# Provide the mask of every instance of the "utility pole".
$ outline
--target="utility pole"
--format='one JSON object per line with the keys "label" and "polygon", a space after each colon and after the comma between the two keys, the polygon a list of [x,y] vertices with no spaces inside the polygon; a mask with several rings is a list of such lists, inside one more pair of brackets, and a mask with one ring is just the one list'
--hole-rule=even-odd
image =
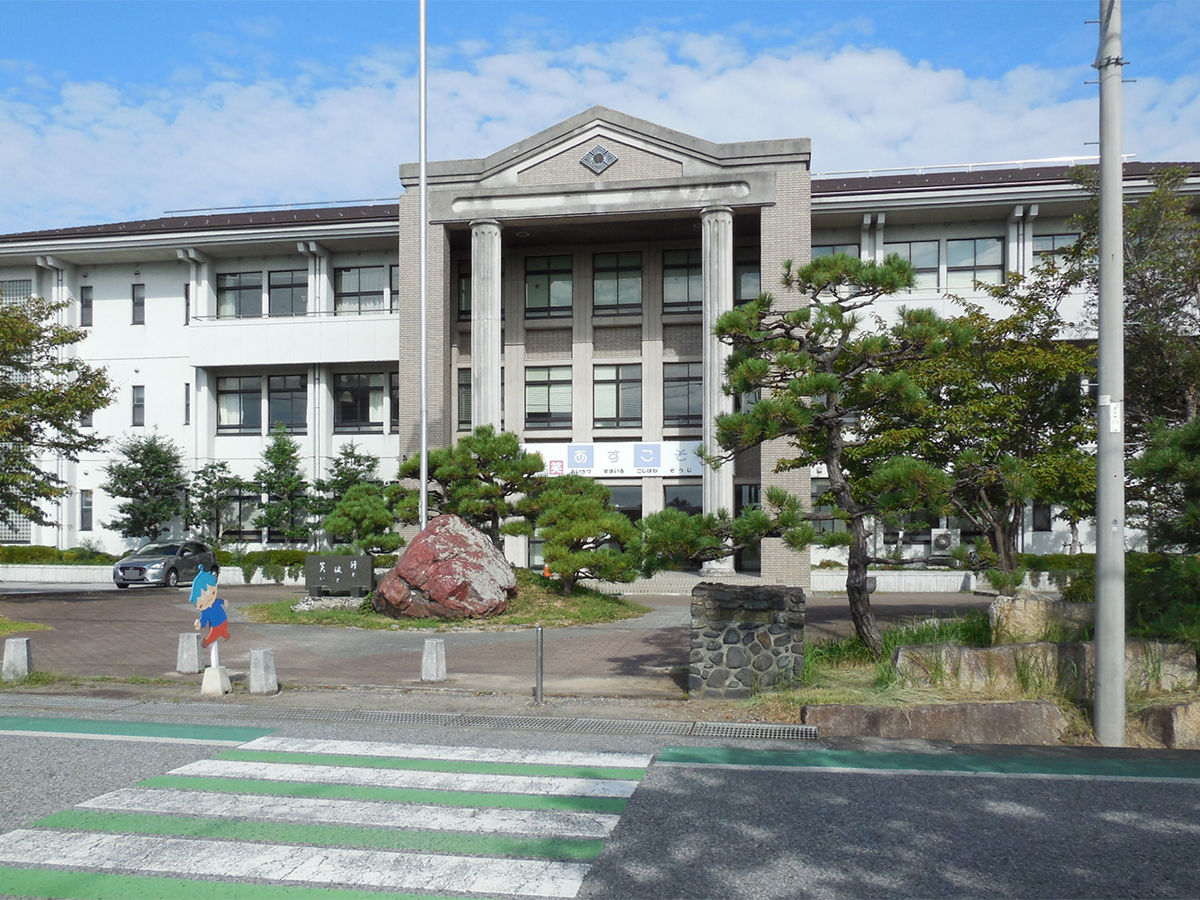
{"label": "utility pole", "polygon": [[419,11],[419,196],[419,345],[420,447],[419,528],[423,531],[428,523],[428,481],[429,429],[427,309],[428,303],[428,214],[426,80],[427,65],[426,50],[426,0],[419,0]]}
{"label": "utility pole", "polygon": [[1125,745],[1125,529],[1123,244],[1122,95],[1122,25],[1120,0],[1100,0],[1100,45],[1094,66],[1099,70],[1099,236],[1098,358],[1099,398],[1097,414],[1097,518],[1094,725],[1097,740],[1108,747]]}

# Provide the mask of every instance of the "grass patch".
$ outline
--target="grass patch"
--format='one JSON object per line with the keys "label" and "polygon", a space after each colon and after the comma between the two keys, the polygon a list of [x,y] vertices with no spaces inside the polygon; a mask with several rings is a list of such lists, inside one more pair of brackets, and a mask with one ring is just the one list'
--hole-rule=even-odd
{"label": "grass patch", "polygon": [[413,629],[443,631],[455,628],[521,628],[540,624],[546,627],[562,627],[603,623],[639,617],[651,611],[649,607],[577,584],[570,595],[563,595],[558,581],[524,569],[516,569],[518,591],[503,614],[485,619],[395,619],[375,612],[366,600],[357,608],[299,611],[291,609],[296,600],[285,600],[242,607],[241,611],[254,622],[261,624],[315,625],[372,629]]}
{"label": "grass patch", "polygon": [[0,637],[6,637],[13,634],[30,631],[53,630],[51,626],[38,623],[16,621],[0,616]]}

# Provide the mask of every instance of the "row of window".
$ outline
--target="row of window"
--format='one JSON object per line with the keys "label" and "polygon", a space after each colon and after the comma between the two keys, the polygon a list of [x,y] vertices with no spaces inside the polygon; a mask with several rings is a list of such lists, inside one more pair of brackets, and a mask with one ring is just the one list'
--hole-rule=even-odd
{"label": "row of window", "polygon": [[[593,427],[598,429],[640,427],[642,423],[642,365],[638,364],[596,365],[593,370]],[[572,426],[572,366],[532,366],[525,369],[525,429],[568,428]],[[699,427],[703,422],[703,368],[700,362],[663,364],[663,425],[671,427]],[[469,430],[471,426],[471,370],[461,368],[458,373],[458,430]]]}
{"label": "row of window", "polygon": [[[643,255],[641,251],[594,253],[592,272],[592,313],[597,316],[640,315],[643,307]],[[573,257],[568,255],[526,257],[524,262],[525,318],[571,317],[574,303]],[[662,309],[668,313],[697,313],[703,310],[702,252],[696,249],[662,251]],[[739,303],[757,298],[760,290],[758,251],[754,247],[737,250],[734,275],[734,299]],[[462,260],[458,270],[457,316],[461,320],[469,320],[471,315],[471,273],[469,260]]]}
{"label": "row of window", "polygon": [[[1004,242],[1002,238],[947,239],[945,243],[945,290],[971,290],[976,282],[994,285],[1002,284],[1004,277]],[[915,272],[914,290],[937,290],[940,286],[942,254],[942,240],[884,242],[884,255],[895,254],[911,263]],[[1076,234],[1037,235],[1033,239],[1033,253],[1038,258],[1061,254],[1079,238]],[[859,257],[859,244],[834,244],[812,246],[812,258],[842,253]]]}
{"label": "row of window", "polygon": [[[307,377],[302,374],[283,374],[270,376],[248,375],[218,377],[216,383],[217,433],[261,434],[263,430],[263,415],[265,407],[269,429],[281,425],[290,433],[304,433],[307,429]],[[385,418],[385,385],[390,388],[390,422],[394,428],[399,422],[399,374],[393,373],[337,373],[332,378],[334,422],[334,431],[341,433],[382,433]]]}
{"label": "row of window", "polygon": [[[265,304],[269,317],[295,317],[308,315],[308,273],[306,269],[267,271],[265,284],[263,271],[217,274],[217,318],[260,318]],[[398,294],[399,268],[391,265],[390,285],[385,284],[385,266],[335,268],[334,277],[334,315],[361,315],[396,311],[399,305]],[[146,324],[145,284],[131,284],[131,324]],[[85,328],[94,326],[94,287],[84,284],[80,289],[80,325]],[[190,320],[190,285],[184,284],[185,310],[184,325]]]}

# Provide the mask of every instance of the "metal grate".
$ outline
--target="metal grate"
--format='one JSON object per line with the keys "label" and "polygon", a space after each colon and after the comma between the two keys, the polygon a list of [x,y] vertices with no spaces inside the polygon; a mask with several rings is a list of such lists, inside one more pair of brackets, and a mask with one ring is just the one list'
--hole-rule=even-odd
{"label": "metal grate", "polygon": [[818,740],[817,726],[734,723],[696,722],[691,734],[697,737],[733,737],[749,739]]}
{"label": "metal grate", "polygon": [[693,723],[689,722],[631,720],[585,719],[578,719],[573,721],[567,730],[574,732],[613,734],[652,734],[685,735],[690,734]]}
{"label": "metal grate", "polygon": [[486,727],[506,729],[533,730],[567,730],[575,720],[549,717],[515,716],[464,715],[454,724],[466,727]]}
{"label": "metal grate", "polygon": [[98,698],[66,697],[51,697],[39,695],[24,695],[6,694],[0,696],[0,709],[7,707],[95,709],[113,711],[141,705],[139,701],[134,701]]}

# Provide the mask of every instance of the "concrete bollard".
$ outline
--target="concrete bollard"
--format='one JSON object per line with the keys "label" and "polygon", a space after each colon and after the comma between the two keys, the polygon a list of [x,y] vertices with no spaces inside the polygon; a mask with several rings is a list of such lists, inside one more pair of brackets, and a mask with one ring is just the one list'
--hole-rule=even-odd
{"label": "concrete bollard", "polygon": [[279,688],[272,649],[266,648],[251,649],[250,658],[249,689],[251,694],[274,694],[279,692]]}
{"label": "concrete bollard", "polygon": [[447,680],[447,674],[444,639],[425,639],[421,670],[421,680],[425,682],[443,682]]}
{"label": "concrete bollard", "polygon": [[214,641],[210,649],[210,666],[205,669],[201,686],[201,696],[222,696],[233,691],[226,668],[220,664],[218,646]]}
{"label": "concrete bollard", "polygon": [[199,632],[190,632],[179,634],[177,657],[177,672],[183,674],[197,674],[203,671],[201,637]]}
{"label": "concrete bollard", "polygon": [[32,662],[30,638],[7,638],[5,644],[5,649],[2,668],[2,678],[6,681],[15,681],[27,678],[32,672]]}

